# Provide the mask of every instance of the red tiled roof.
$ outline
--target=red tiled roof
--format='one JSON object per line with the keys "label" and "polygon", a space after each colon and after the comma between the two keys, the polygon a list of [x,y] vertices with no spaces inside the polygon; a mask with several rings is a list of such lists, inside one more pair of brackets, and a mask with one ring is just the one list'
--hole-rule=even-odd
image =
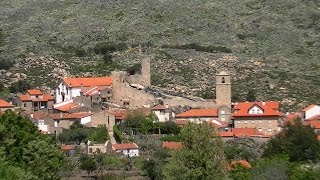
{"label": "red tiled roof", "polygon": [[91,113],[84,112],[80,112],[78,113],[62,113],[50,114],[50,117],[55,120],[68,119],[80,119],[86,117],[91,116]]}
{"label": "red tiled roof", "polygon": [[112,84],[112,78],[110,77],[90,77],[86,78],[63,78],[63,80],[68,87],[79,87],[83,86],[83,87],[100,86],[111,86]]}
{"label": "red tiled roof", "polygon": [[74,148],[76,147],[69,145],[61,145],[61,149],[64,151],[68,151],[76,149]]}
{"label": "red tiled roof", "polygon": [[[268,102],[243,102],[235,104],[235,108],[233,108],[237,111],[231,115],[234,117],[241,117],[256,116],[260,117],[261,116],[280,116],[283,114],[278,111],[279,107],[279,102],[277,101],[272,101]],[[259,114],[249,114],[249,111],[253,106],[257,106],[262,109],[263,113]]]}
{"label": "red tiled roof", "polygon": [[35,112],[28,111],[30,112],[25,111],[24,113],[30,117],[33,116],[32,120],[33,119],[37,119],[37,120],[45,118],[48,114],[46,112],[40,111],[33,111]]}
{"label": "red tiled roof", "polygon": [[54,99],[54,97],[49,94],[43,94],[43,97],[41,98],[31,98],[31,96],[27,94],[23,95],[19,95],[18,98],[23,102],[28,101],[32,101],[36,102],[41,101],[53,101]]}
{"label": "red tiled roof", "polygon": [[213,109],[192,109],[190,110],[176,115],[177,118],[181,118],[196,117],[218,117],[218,111],[219,110],[211,108]]}
{"label": "red tiled roof", "polygon": [[124,120],[126,117],[126,113],[123,111],[115,111],[111,113],[115,114],[115,119],[120,120]]}
{"label": "red tiled roof", "polygon": [[307,111],[313,108],[314,107],[318,106],[314,104],[313,104],[311,105],[310,105],[304,109],[303,110],[303,111]]}
{"label": "red tiled roof", "polygon": [[72,102],[69,103],[58,107],[54,107],[54,109],[56,109],[60,111],[66,112],[70,112],[69,111],[81,108],[82,106],[76,104]]}
{"label": "red tiled roof", "polygon": [[259,135],[259,134],[255,128],[233,128],[232,131],[233,132],[235,137],[251,136],[258,135]]}
{"label": "red tiled roof", "polygon": [[309,124],[312,128],[316,129],[320,129],[320,120],[309,120],[311,121],[307,121],[306,124]]}
{"label": "red tiled roof", "polygon": [[114,150],[119,150],[134,149],[138,149],[138,146],[134,143],[128,143],[126,144],[112,144],[113,151]]}
{"label": "red tiled roof", "polygon": [[92,96],[98,94],[99,94],[98,86],[93,86],[95,87],[86,87],[82,88],[81,93],[82,91],[83,95],[88,96]]}
{"label": "red tiled roof", "polygon": [[178,125],[187,125],[189,121],[185,120],[175,120],[175,124]]}
{"label": "red tiled roof", "polygon": [[27,90],[27,93],[31,95],[42,95],[43,94],[40,90],[34,89],[29,89],[31,90]]}
{"label": "red tiled roof", "polygon": [[209,121],[209,124],[214,127],[217,128],[228,127],[228,124],[224,122],[217,119],[213,119]]}
{"label": "red tiled roof", "polygon": [[167,149],[173,150],[182,149],[183,145],[182,146],[182,142],[162,142],[162,148]]}
{"label": "red tiled roof", "polygon": [[222,137],[233,137],[234,136],[233,132],[229,131],[225,132],[221,131],[222,132],[218,132],[218,135]]}
{"label": "red tiled roof", "polygon": [[159,105],[156,106],[151,109],[153,110],[164,110],[168,108],[164,106],[159,104]]}
{"label": "red tiled roof", "polygon": [[15,107],[13,105],[6,101],[2,99],[0,99],[0,108],[10,108]]}

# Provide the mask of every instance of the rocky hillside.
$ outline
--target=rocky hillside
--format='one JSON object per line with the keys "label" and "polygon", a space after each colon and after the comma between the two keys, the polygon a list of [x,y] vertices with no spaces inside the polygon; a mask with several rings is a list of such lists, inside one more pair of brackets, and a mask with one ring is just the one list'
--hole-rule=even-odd
{"label": "rocky hillside", "polygon": [[[211,97],[210,91],[214,86],[213,82],[215,72],[224,69],[232,73],[234,81],[233,92],[235,100],[244,99],[249,89],[255,89],[258,99],[265,100],[280,100],[284,102],[285,109],[290,109],[296,106],[301,107],[309,103],[319,102],[320,72],[320,1],[316,0],[245,0],[241,1],[231,0],[220,1],[216,0],[200,0],[196,1],[184,0],[169,1],[165,0],[144,0],[140,1],[128,0],[94,0],[90,1],[80,0],[1,0],[0,5],[0,27],[2,34],[2,41],[0,51],[0,61],[5,62],[9,60],[18,63],[8,71],[2,70],[0,81],[10,86],[10,82],[25,79],[34,86],[44,86],[53,87],[57,78],[66,75],[90,76],[95,75],[108,75],[112,69],[124,69],[146,54],[155,57],[153,63],[153,84],[174,90],[180,93]],[[95,47],[104,42],[121,43],[127,45],[125,49],[112,53],[113,63],[104,63],[101,56],[94,51]],[[142,55],[138,51],[139,47],[147,47],[148,52]]]}

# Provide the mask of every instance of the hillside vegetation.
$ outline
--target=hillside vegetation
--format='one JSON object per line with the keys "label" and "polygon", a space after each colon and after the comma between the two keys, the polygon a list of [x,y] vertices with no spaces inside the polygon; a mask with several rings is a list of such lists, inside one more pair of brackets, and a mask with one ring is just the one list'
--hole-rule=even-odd
{"label": "hillside vegetation", "polygon": [[[233,91],[235,100],[242,100],[249,89],[254,89],[257,93],[258,100],[282,100],[287,107],[303,106],[309,103],[319,102],[320,72],[320,0],[227,0],[223,1],[213,0],[177,0],[173,1],[163,0],[94,0],[90,1],[82,0],[0,0],[0,25],[2,41],[0,51],[2,64],[7,64],[8,60],[18,62],[20,66],[13,68],[11,72],[23,72],[33,86],[48,85],[53,87],[52,78],[45,78],[47,73],[51,73],[55,66],[42,68],[41,62],[47,59],[39,56],[49,56],[68,65],[67,74],[78,75],[102,75],[109,74],[112,69],[123,69],[136,62],[142,56],[137,47],[147,47],[147,54],[155,57],[153,62],[153,84],[176,89],[184,94],[203,95],[214,87],[214,73],[224,68],[233,74]],[[122,45],[126,48],[116,49],[106,54],[96,53],[95,48],[99,44],[109,42]],[[38,64],[30,64],[26,59],[30,58],[30,52],[32,58],[38,59]],[[44,76],[40,83],[34,76]],[[39,73],[41,68],[45,69],[43,73]],[[113,62],[108,62],[111,57]]]}

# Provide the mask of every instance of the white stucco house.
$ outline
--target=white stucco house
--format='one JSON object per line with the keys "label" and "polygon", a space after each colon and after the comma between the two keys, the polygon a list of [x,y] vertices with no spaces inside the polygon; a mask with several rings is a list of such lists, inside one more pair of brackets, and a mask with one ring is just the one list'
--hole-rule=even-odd
{"label": "white stucco house", "polygon": [[167,107],[162,105],[158,105],[154,107],[150,110],[157,116],[159,122],[164,122],[173,120],[174,114],[172,110],[173,109],[171,109]]}
{"label": "white stucco house", "polygon": [[317,105],[313,104],[309,106],[304,109],[303,108],[304,115],[304,119],[307,120],[312,120],[312,119],[320,117],[320,105]]}
{"label": "white stucco house", "polygon": [[94,87],[111,87],[112,85],[112,78],[110,77],[99,77],[79,78],[69,78],[65,77],[67,78],[63,78],[55,90],[55,103],[59,103],[70,100],[74,97],[80,96],[81,92],[83,88]]}
{"label": "white stucco house", "polygon": [[133,143],[128,143],[124,144],[112,144],[112,150],[115,152],[122,153],[126,156],[133,157],[139,156],[139,146],[138,148],[137,144]]}

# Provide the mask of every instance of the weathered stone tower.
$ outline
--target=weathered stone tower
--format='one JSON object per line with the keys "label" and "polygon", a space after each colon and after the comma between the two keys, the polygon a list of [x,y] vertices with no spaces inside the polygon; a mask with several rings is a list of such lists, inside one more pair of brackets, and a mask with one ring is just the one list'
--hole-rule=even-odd
{"label": "weathered stone tower", "polygon": [[216,102],[218,106],[226,106],[229,108],[231,108],[231,79],[229,74],[224,71],[223,71],[216,75]]}
{"label": "weathered stone tower", "polygon": [[125,80],[126,76],[126,72],[122,71],[112,71],[111,75],[112,79],[112,90],[113,88],[112,95],[112,101],[117,103],[119,104],[121,103],[122,105],[123,98],[122,96],[126,93],[125,91],[126,87],[125,89],[126,84]]}
{"label": "weathered stone tower", "polygon": [[149,58],[144,58],[143,60],[142,58],[141,67],[141,84],[146,87],[149,86],[151,86],[151,78],[150,67],[150,63],[151,59]]}

